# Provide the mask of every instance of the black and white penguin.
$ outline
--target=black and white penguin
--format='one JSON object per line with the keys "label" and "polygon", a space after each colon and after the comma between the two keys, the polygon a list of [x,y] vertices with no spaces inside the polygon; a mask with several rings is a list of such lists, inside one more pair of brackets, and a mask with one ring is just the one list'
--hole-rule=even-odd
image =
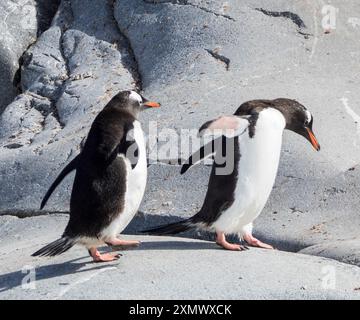
{"label": "black and white penguin", "polygon": [[[202,208],[197,214],[187,220],[144,231],[146,233],[161,235],[178,233],[194,228],[198,228],[216,232],[216,240],[217,244],[228,250],[242,250],[248,247],[237,244],[232,244],[226,241],[225,234],[236,234],[250,245],[271,249],[270,245],[264,243],[252,236],[252,223],[256,219],[263,209],[271,192],[277,173],[284,129],[288,129],[301,135],[311,142],[314,148],[319,152],[320,146],[312,131],[313,119],[312,115],[303,105],[293,100],[280,98],[275,100],[254,100],[242,104],[232,116],[223,116],[217,119],[205,123],[199,130],[199,136],[212,135],[212,141],[205,145],[190,157],[186,164],[182,166],[181,174],[185,173],[190,167],[202,159],[213,156],[214,161],[206,195]],[[224,171],[229,162],[234,164],[230,170]]]}
{"label": "black and white penguin", "polygon": [[122,91],[113,97],[100,113],[95,118],[81,152],[60,174],[48,191],[41,204],[41,208],[43,208],[51,194],[57,186],[68,173],[75,169],[76,173],[70,201],[70,219],[62,237],[34,253],[33,256],[53,256],[58,255],[66,251],[76,244],[84,245],[88,250],[91,257],[97,262],[111,261],[119,258],[119,254],[100,254],[96,247],[106,244],[113,247],[137,246],[140,242],[120,240],[116,237],[128,224],[136,213],[139,207],[144,194],[147,178],[147,161],[144,135],[140,123],[137,119],[140,111],[149,108],[160,107],[158,103],[148,101],[134,91]]}

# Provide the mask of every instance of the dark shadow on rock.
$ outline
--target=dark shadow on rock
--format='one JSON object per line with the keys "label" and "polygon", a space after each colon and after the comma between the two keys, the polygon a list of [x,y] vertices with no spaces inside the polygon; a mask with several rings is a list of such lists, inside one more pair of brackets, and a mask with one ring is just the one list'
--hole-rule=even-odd
{"label": "dark shadow on rock", "polygon": [[192,250],[206,250],[219,249],[221,248],[214,243],[205,242],[181,241],[143,241],[140,246],[135,249],[138,250]]}
{"label": "dark shadow on rock", "polygon": [[[65,262],[56,264],[39,266],[35,268],[36,276],[36,281],[45,280],[61,276],[77,273],[85,272],[91,270],[96,270],[104,268],[109,267],[109,264],[99,264],[91,263],[91,261],[84,262],[74,263],[76,261],[85,258],[81,257],[82,258],[75,259]],[[22,270],[12,272],[3,274],[0,275],[0,293],[10,290],[17,287],[21,286],[23,279],[30,273],[26,272],[22,273]],[[79,270],[83,267],[89,265],[89,268]]]}
{"label": "dark shadow on rock", "polygon": [[254,232],[254,236],[258,238],[263,242],[267,243],[271,245],[276,249],[283,251],[296,253],[297,252],[307,247],[312,245],[311,243],[307,243],[302,240],[282,239],[276,238],[276,234],[274,235],[264,234],[260,232]]}
{"label": "dark shadow on rock", "polygon": [[37,17],[38,31],[38,36],[49,28],[51,24],[52,20],[56,13],[60,4],[61,0],[54,0],[50,1],[46,0],[36,0]]}
{"label": "dark shadow on rock", "polygon": [[[184,219],[178,216],[169,216],[150,214],[145,214],[140,211],[122,233],[130,235],[146,235],[141,231],[154,227],[176,222],[183,220]],[[297,252],[311,245],[312,244],[306,244],[300,241],[296,241],[277,239],[274,235],[270,235],[254,232],[254,236],[259,238],[262,241],[270,244],[280,251]],[[189,231],[174,235],[174,236],[179,237],[197,239],[211,241],[215,241],[215,234],[212,232],[203,231],[194,229]],[[231,235],[226,237],[229,242],[240,242],[239,238],[235,235]],[[186,246],[187,242],[184,242],[184,249]]]}

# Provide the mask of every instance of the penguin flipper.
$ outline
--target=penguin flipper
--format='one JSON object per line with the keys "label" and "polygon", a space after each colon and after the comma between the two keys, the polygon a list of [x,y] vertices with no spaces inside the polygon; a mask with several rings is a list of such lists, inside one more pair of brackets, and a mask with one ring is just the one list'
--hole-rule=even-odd
{"label": "penguin flipper", "polygon": [[194,223],[192,222],[192,218],[181,221],[165,225],[150,229],[141,231],[141,233],[145,233],[155,235],[170,235],[179,233],[184,232],[195,227]]}
{"label": "penguin flipper", "polygon": [[65,177],[67,175],[76,168],[78,163],[79,157],[79,155],[78,155],[64,168],[52,184],[46,193],[41,203],[40,209],[44,209],[43,208],[47,202],[53,192],[56,188],[61,182]]}
{"label": "penguin flipper", "polygon": [[130,160],[131,166],[133,170],[136,166],[138,162],[139,158],[139,149],[138,145],[135,140],[128,140],[119,144],[118,151],[119,154],[124,154],[126,158]]}
{"label": "penguin flipper", "polygon": [[216,143],[221,140],[222,140],[222,136],[218,138],[213,140],[203,146],[189,157],[185,164],[182,166],[181,171],[180,173],[183,174],[194,165],[198,164],[200,162],[204,159],[211,157],[213,158],[215,153],[216,153]]}
{"label": "penguin flipper", "polygon": [[234,115],[230,116],[223,116],[217,119],[212,120],[208,121],[201,126],[198,133],[199,137],[212,136],[224,136],[228,138],[232,138],[236,136],[242,135],[248,128],[250,124],[249,119],[239,116]]}
{"label": "penguin flipper", "polygon": [[32,254],[32,256],[54,256],[59,255],[63,253],[68,250],[75,245],[76,241],[76,239],[65,236],[49,244]]}

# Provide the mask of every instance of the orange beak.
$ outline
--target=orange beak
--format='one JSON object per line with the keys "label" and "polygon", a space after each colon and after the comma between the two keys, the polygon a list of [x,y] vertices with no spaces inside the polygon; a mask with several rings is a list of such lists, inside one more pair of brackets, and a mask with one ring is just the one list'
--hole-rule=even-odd
{"label": "orange beak", "polygon": [[155,102],[151,101],[147,101],[143,103],[144,106],[152,108],[156,108],[160,107],[160,103]]}
{"label": "orange beak", "polygon": [[309,138],[309,140],[314,148],[315,148],[316,151],[319,151],[320,149],[320,145],[317,140],[314,134],[310,128],[306,128]]}

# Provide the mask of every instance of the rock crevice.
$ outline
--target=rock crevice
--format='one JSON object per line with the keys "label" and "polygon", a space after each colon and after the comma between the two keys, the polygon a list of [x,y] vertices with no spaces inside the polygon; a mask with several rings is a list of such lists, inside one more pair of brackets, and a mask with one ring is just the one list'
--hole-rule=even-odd
{"label": "rock crevice", "polygon": [[195,4],[188,0],[164,0],[166,1],[158,0],[142,0],[146,3],[151,4],[159,4],[168,3],[176,5],[189,6],[193,7],[207,13],[215,15],[217,17],[221,17],[234,22],[236,21],[234,18],[229,15],[217,12],[210,9],[206,7]]}
{"label": "rock crevice", "polygon": [[296,25],[299,29],[306,28],[306,26],[304,22],[300,17],[298,14],[288,11],[272,11],[261,8],[255,8],[255,10],[256,10],[263,13],[264,14],[271,17],[281,17],[289,19]]}
{"label": "rock crevice", "polygon": [[220,54],[214,50],[206,49],[205,49],[211,56],[217,60],[218,60],[225,64],[225,67],[227,71],[229,71],[230,65],[230,59],[226,57],[225,56]]}

